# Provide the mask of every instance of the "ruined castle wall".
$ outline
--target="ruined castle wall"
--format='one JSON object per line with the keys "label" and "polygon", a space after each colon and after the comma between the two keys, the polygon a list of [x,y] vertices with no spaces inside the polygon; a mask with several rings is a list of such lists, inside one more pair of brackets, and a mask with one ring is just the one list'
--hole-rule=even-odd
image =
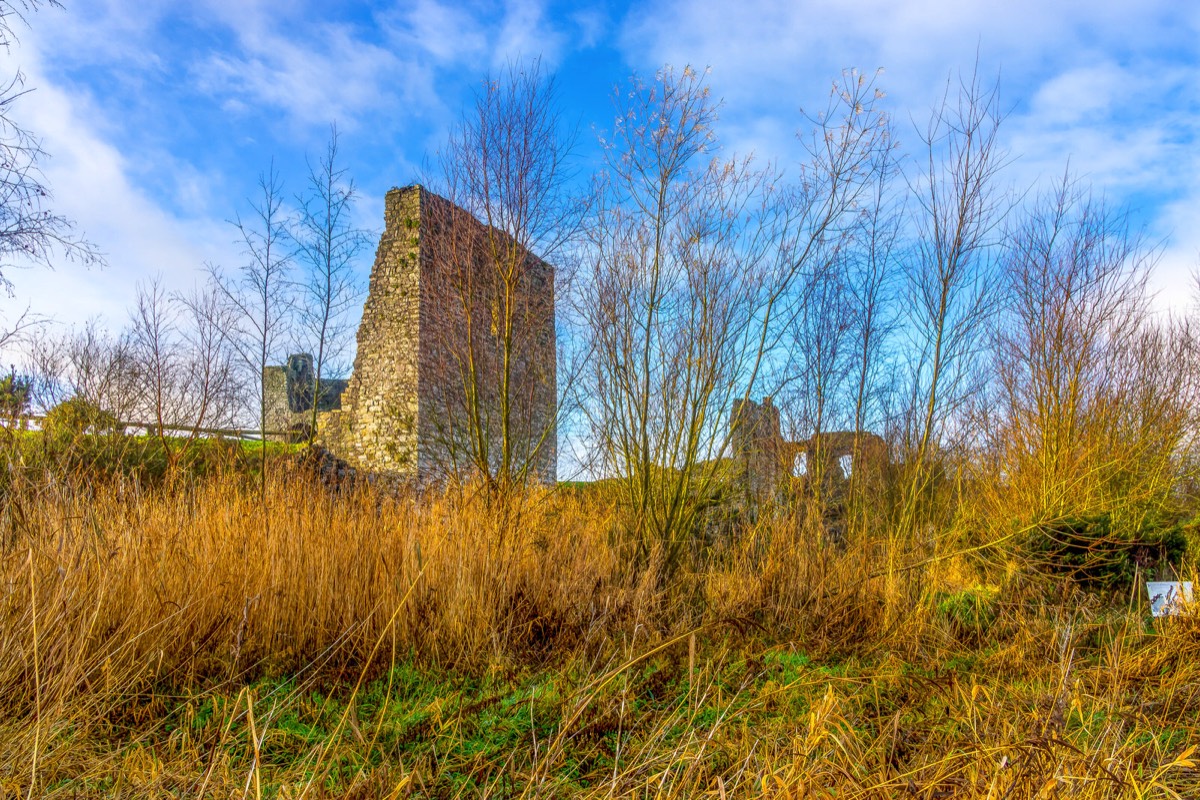
{"label": "ruined castle wall", "polygon": [[782,436],[780,411],[768,397],[760,404],[748,399],[736,401],[730,414],[731,446],[732,454],[739,468],[749,499],[757,503],[767,502],[776,494],[786,473],[788,450]]}
{"label": "ruined castle wall", "polygon": [[782,437],[780,409],[768,397],[760,404],[748,399],[735,401],[730,416],[730,437],[731,453],[748,500],[759,504],[778,496],[782,487],[819,489],[827,502],[827,508],[838,513],[838,503],[844,498],[851,476],[867,498],[879,502],[885,490],[885,477],[891,463],[886,442],[878,435],[865,431],[826,431],[801,441],[787,441]]}
{"label": "ruined castle wall", "polygon": [[539,260],[531,271],[530,302],[536,305],[535,323],[527,328],[525,344],[518,355],[517,371],[526,390],[524,402],[528,404],[528,441],[539,448],[531,457],[531,474],[543,483],[553,485],[557,479],[557,412],[558,408],[557,365],[557,341],[555,325],[555,284],[553,267]]}
{"label": "ruined castle wall", "polygon": [[342,398],[342,410],[330,414],[322,438],[329,448],[354,466],[409,477],[416,477],[417,459],[419,306],[420,291],[419,244],[422,191],[418,186],[391,190],[385,199],[385,225],[371,273],[369,291],[357,337],[357,350],[351,379]]}
{"label": "ruined castle wall", "polygon": [[829,487],[842,488],[850,473],[855,475],[860,486],[873,487],[882,492],[884,472],[890,463],[886,441],[876,434],[864,431],[830,431],[812,436],[806,441],[792,444],[797,453],[804,453],[808,467],[807,479],[818,477]]}
{"label": "ruined castle wall", "polygon": [[[321,417],[322,440],[335,454],[357,467],[425,482],[468,475],[474,467],[476,447],[482,436],[493,471],[499,464],[504,371],[503,341],[512,342],[509,366],[509,437],[513,443],[515,471],[528,464],[531,477],[550,483],[555,480],[557,391],[553,268],[520,248],[506,235],[479,223],[469,213],[419,186],[390,190],[386,202],[386,226],[378,249],[358,337],[354,370],[339,410]],[[496,247],[511,247],[520,258],[522,279],[512,292],[504,292],[495,265]],[[503,325],[506,307],[512,309],[512,328]]]}
{"label": "ruined castle wall", "polygon": [[[510,341],[508,370],[508,431],[515,471],[527,466],[533,479],[552,483],[556,476],[556,394],[553,268],[523,249],[506,235],[483,225],[466,212],[439,197],[428,194],[422,215],[419,453],[419,473],[430,476],[463,475],[471,471],[480,438],[489,448],[489,465],[494,472],[500,465],[504,410],[505,341]],[[513,257],[520,279],[512,292],[506,292],[496,267]]]}
{"label": "ruined castle wall", "polygon": [[265,394],[266,416],[262,426],[268,431],[278,432],[287,430],[292,421],[292,416],[288,406],[286,366],[268,366],[263,372],[262,390]]}

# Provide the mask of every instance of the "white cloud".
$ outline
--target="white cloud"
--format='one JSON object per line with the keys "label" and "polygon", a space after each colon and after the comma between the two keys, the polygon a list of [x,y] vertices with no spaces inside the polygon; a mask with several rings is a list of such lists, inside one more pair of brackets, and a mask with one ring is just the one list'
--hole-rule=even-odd
{"label": "white cloud", "polygon": [[[80,230],[108,257],[108,267],[87,269],[75,263],[59,261],[53,271],[37,267],[10,272],[17,296],[5,304],[7,312],[30,303],[33,313],[73,322],[100,316],[119,326],[133,301],[136,283],[162,271],[168,287],[182,289],[192,285],[205,260],[228,261],[237,257],[228,226],[203,216],[179,218],[166,211],[131,179],[129,160],[97,131],[100,113],[86,97],[58,87],[43,74],[29,52],[25,63],[38,100],[17,107],[22,121],[39,134],[50,157],[44,163],[45,176],[54,194],[53,209],[76,221]],[[162,169],[173,170],[177,165],[161,164]],[[205,188],[196,186],[193,191],[202,196]]]}
{"label": "white cloud", "polygon": [[[168,122],[142,118],[158,113],[154,94],[139,95],[139,82],[188,69],[231,117],[227,135],[238,141],[262,132],[269,146],[301,140],[301,149],[334,118],[350,134],[356,122],[378,148],[391,147],[379,169],[406,181],[422,148],[434,150],[467,81],[512,58],[542,55],[550,67],[615,35],[626,60],[645,74],[665,62],[714,67],[713,90],[727,99],[722,128],[730,148],[787,163],[800,155],[794,132],[805,125],[798,109],[823,107],[829,83],[845,67],[888,67],[881,79],[906,142],[914,139],[907,117],[922,118],[955,71],[972,69],[977,53],[985,76],[1002,67],[1002,96],[1015,110],[1004,126],[1004,139],[1017,159],[1009,175],[1019,185],[1060,177],[1068,156],[1073,169],[1106,190],[1113,201],[1154,195],[1160,205],[1148,210],[1150,235],[1171,237],[1160,274],[1170,287],[1195,264],[1200,245],[1194,222],[1200,215],[1200,160],[1193,144],[1200,136],[1200,5],[1167,0],[1015,0],[1003,5],[977,0],[862,0],[850,7],[839,0],[705,2],[662,0],[633,7],[617,32],[599,10],[584,9],[551,14],[544,0],[471,1],[400,0],[365,23],[329,22],[327,7],[311,0],[201,0],[183,8],[173,0],[98,0],[37,13],[12,60],[23,64],[37,92],[21,102],[32,113],[21,119],[45,138],[56,208],[74,218],[110,256],[111,268],[97,273],[66,264],[57,272],[29,271],[13,275],[20,297],[33,299],[39,310],[77,321],[97,313],[122,316],[132,297],[133,283],[161,269],[186,280],[205,259],[236,264],[238,253],[225,220],[243,191],[234,188],[242,162],[206,170],[196,152],[174,152]],[[387,178],[371,174],[360,214],[375,226]],[[111,99],[80,77],[92,64],[118,85]],[[224,49],[186,51],[166,24]],[[112,111],[122,103],[141,103],[137,119]],[[391,146],[401,130],[406,150]]]}
{"label": "white cloud", "polygon": [[[31,302],[33,312],[76,323],[98,315],[119,326],[133,301],[136,283],[162,271],[170,288],[190,287],[206,261],[234,267],[241,257],[226,219],[233,214],[245,165],[235,161],[218,170],[203,169],[204,152],[171,150],[176,146],[155,95],[139,84],[181,72],[233,116],[220,134],[236,144],[256,135],[250,122],[273,127],[261,137],[266,143],[297,139],[291,128],[323,129],[334,118],[347,134],[364,119],[385,133],[371,138],[372,146],[394,140],[406,117],[447,118],[447,105],[434,85],[444,71],[491,63],[506,48],[520,47],[519,29],[529,25],[535,38],[558,41],[541,5],[520,0],[497,15],[480,6],[468,11],[426,0],[397,18],[377,17],[378,30],[325,20],[319,6],[273,0],[202,0],[184,10],[170,0],[147,0],[135,7],[118,0],[100,0],[66,13],[53,8],[37,15],[15,54],[36,92],[21,100],[19,119],[41,137],[51,157],[44,163],[46,177],[55,194],[53,209],[69,217],[106,255],[110,266],[100,271],[60,262],[56,270],[32,269],[10,272],[18,297],[0,305],[7,315]],[[357,211],[368,225],[378,225],[382,177],[366,176],[371,180]],[[195,41],[218,43],[220,50],[179,50],[182,40],[165,32],[182,26]],[[387,169],[402,175],[415,171],[410,157],[403,151],[386,153]],[[94,66],[120,86],[107,97],[86,77]],[[122,113],[131,102],[146,119]]]}
{"label": "white cloud", "polygon": [[547,19],[544,0],[506,0],[504,15],[493,50],[493,66],[502,66],[509,62],[540,57],[546,65],[552,69],[556,67],[562,57],[566,42],[564,34]]}
{"label": "white cloud", "polygon": [[19,60],[29,49],[53,50],[57,58],[72,64],[83,65],[100,63],[124,65],[141,69],[153,69],[161,66],[162,60],[155,48],[147,46],[163,16],[175,5],[173,0],[142,0],[135,4],[123,0],[99,0],[91,3],[70,3],[67,8],[43,7],[38,13],[28,16],[29,30],[17,30],[22,46],[15,51]]}
{"label": "white cloud", "polygon": [[[417,0],[412,3],[402,3],[395,12],[382,17],[390,39],[400,47],[417,47],[442,67],[463,67],[475,72],[487,67],[501,67],[512,61],[541,57],[548,65],[556,66],[565,53],[569,42],[564,29],[551,20],[544,0],[508,0],[494,4],[467,4],[437,0]],[[595,37],[601,28],[602,20],[597,13],[579,12],[571,17],[571,22],[585,37]]]}
{"label": "white cloud", "polygon": [[888,93],[902,143],[916,143],[911,118],[919,125],[947,87],[978,66],[986,80],[1000,71],[1001,105],[1012,112],[1001,128],[1001,140],[1015,160],[1005,177],[1019,187],[1059,178],[1067,164],[1116,203],[1136,202],[1151,234],[1173,237],[1164,255],[1160,284],[1178,287],[1183,264],[1196,261],[1195,220],[1200,214],[1200,197],[1189,187],[1200,186],[1200,161],[1192,154],[1200,137],[1200,6],[1166,0],[1147,0],[1136,4],[1119,0],[1014,0],[1007,2],[924,0],[863,0],[850,6],[838,0],[739,0],[736,4],[664,0],[631,10],[624,23],[621,41],[626,60],[646,71],[664,63],[713,66],[713,92],[726,99],[723,128],[727,144],[794,159],[801,155],[793,131],[804,126],[797,108],[822,108],[829,83],[844,67],[887,68],[879,83]]}
{"label": "white cloud", "polygon": [[479,58],[488,48],[487,35],[481,22],[459,4],[442,3],[437,0],[418,0],[401,13],[391,31],[392,36],[408,44],[414,44],[442,64],[453,64]]}
{"label": "white cloud", "polygon": [[404,62],[388,50],[360,39],[344,26],[316,26],[312,40],[299,43],[277,32],[241,33],[239,53],[217,53],[193,66],[192,76],[198,86],[215,95],[226,97],[225,108],[238,113],[264,107],[282,110],[294,123],[325,126],[332,119],[351,129],[362,113],[400,102],[407,104],[436,103],[429,74],[413,62]]}
{"label": "white cloud", "polygon": [[1114,104],[1130,95],[1136,84],[1129,72],[1110,62],[1101,62],[1068,69],[1044,82],[1037,90],[1030,103],[1030,115],[1035,116],[1045,125],[1076,125],[1105,120],[1112,111]]}
{"label": "white cloud", "polygon": [[594,8],[582,8],[570,15],[570,19],[577,31],[577,45],[581,50],[593,47],[600,43],[603,37],[609,33],[609,22],[607,16]]}
{"label": "white cloud", "polygon": [[1157,293],[1156,303],[1159,308],[1180,312],[1187,310],[1200,300],[1194,278],[1200,271],[1200,227],[1196,224],[1200,216],[1200,184],[1193,184],[1190,190],[1178,199],[1163,208],[1151,233],[1160,237],[1165,244],[1151,281],[1151,289]]}

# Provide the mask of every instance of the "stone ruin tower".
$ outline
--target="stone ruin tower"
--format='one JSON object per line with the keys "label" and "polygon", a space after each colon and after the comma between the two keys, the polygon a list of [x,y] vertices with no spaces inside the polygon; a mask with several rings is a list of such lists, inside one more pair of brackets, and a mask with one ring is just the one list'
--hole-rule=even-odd
{"label": "stone ruin tower", "polygon": [[317,406],[318,415],[340,408],[341,398],[347,384],[346,380],[322,376],[317,397],[315,373],[312,355],[307,353],[291,354],[284,365],[269,366],[264,370],[263,387],[267,400],[266,430],[273,432],[273,437],[284,437],[293,441],[306,441],[311,429],[313,405]]}
{"label": "stone ruin tower", "polygon": [[[503,426],[500,388],[504,367],[500,344],[505,335],[510,339],[508,430],[516,466],[526,468],[532,480],[552,483],[556,477],[556,353],[553,267],[522,248],[504,233],[485,227],[469,213],[418,185],[388,191],[385,204],[385,225],[371,273],[369,291],[357,337],[357,351],[352,374],[338,408],[323,419],[321,440],[333,453],[357,468],[424,483],[469,475],[473,450],[482,436],[494,463]],[[497,248],[511,248],[520,260],[522,279],[514,292],[502,293],[491,257]],[[513,310],[514,329],[504,331],[504,303]]]}
{"label": "stone ruin tower", "polygon": [[800,441],[790,441],[782,435],[780,409],[766,396],[760,404],[748,399],[735,401],[730,414],[730,452],[746,501],[754,506],[783,498],[798,488],[816,486],[818,481],[834,515],[842,513],[838,505],[846,490],[851,475],[855,474],[860,485],[877,497],[883,493],[885,474],[891,464],[887,444],[883,438],[868,431],[822,431]]}
{"label": "stone ruin tower", "polygon": [[774,405],[770,397],[765,397],[761,404],[749,399],[735,401],[729,418],[731,451],[749,500],[757,504],[763,503],[774,497],[786,472],[785,463],[789,449],[782,436],[780,409]]}

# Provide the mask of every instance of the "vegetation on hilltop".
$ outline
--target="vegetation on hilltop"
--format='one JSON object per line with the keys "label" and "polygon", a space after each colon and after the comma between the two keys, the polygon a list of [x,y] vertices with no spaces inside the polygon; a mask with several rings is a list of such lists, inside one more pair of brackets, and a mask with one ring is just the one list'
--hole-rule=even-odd
{"label": "vegetation on hilltop", "polygon": [[141,491],[125,480],[17,482],[6,495],[0,558],[0,791],[23,796],[203,796],[344,797],[645,797],[1187,797],[1200,789],[1193,747],[1200,735],[1200,633],[1195,616],[1148,622],[1145,598],[1135,585],[1113,592],[1043,575],[1012,550],[904,557],[908,569],[889,577],[886,539],[861,537],[837,548],[807,534],[795,516],[778,514],[696,550],[665,583],[628,559],[613,498],[587,490],[531,492],[501,525],[494,505],[468,490],[413,499],[360,486],[335,492],[298,472],[293,460],[275,460],[265,487],[224,472]]}
{"label": "vegetation on hilltop", "polygon": [[[551,77],[516,66],[487,84],[454,137],[447,192],[528,249],[549,241],[565,262],[557,275],[560,408],[539,436],[572,429],[595,483],[540,488],[520,463],[520,392],[508,379],[523,316],[517,261],[493,257],[488,355],[506,364],[497,387],[465,352],[447,353],[444,380],[462,380],[472,479],[398,490],[365,479],[329,486],[286,445],[229,443],[203,434],[251,412],[266,440],[265,371],[288,339],[296,241],[275,173],[264,178],[257,211],[238,225],[249,263],[184,297],[143,285],[127,331],[112,335],[95,324],[30,346],[30,376],[0,385],[0,797],[475,797],[1182,798],[1200,795],[1200,614],[1150,620],[1143,586],[1148,578],[1196,578],[1199,339],[1192,319],[1155,316],[1146,286],[1155,255],[1121,213],[1069,176],[1045,193],[1006,190],[997,93],[972,76],[948,94],[904,158],[874,79],[850,70],[834,85],[827,110],[801,123],[806,162],[792,175],[721,151],[716,103],[701,72],[665,70],[627,85],[589,197],[571,197]],[[310,234],[307,318],[324,359],[335,356],[357,285],[346,277],[363,232],[339,221],[354,193],[335,161],[336,137],[312,177],[301,228]],[[806,474],[781,463],[760,498],[745,490],[728,423],[733,403],[773,396],[786,436],[811,444]],[[844,430],[854,447],[873,430],[887,465],[829,476],[821,448]],[[52,216],[50,232],[85,261],[95,253]],[[480,397],[499,397],[499,449]],[[29,405],[47,414],[43,431],[25,429]],[[469,309],[478,287],[455,287]],[[152,433],[127,435],[130,418]],[[14,164],[36,165],[36,146]]]}

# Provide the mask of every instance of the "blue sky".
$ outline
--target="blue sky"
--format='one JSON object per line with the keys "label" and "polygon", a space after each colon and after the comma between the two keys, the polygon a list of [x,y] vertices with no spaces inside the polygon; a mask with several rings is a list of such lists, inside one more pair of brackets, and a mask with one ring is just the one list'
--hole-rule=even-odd
{"label": "blue sky", "polygon": [[1061,176],[1066,162],[1116,202],[1127,204],[1151,238],[1164,244],[1155,284],[1163,306],[1179,306],[1189,298],[1190,274],[1200,257],[1200,3],[1190,0],[914,0],[740,0],[733,2],[666,0],[580,4],[542,1],[404,0],[388,3],[287,0],[63,0],[67,8],[38,11],[5,61],[7,73],[19,67],[35,91],[21,99],[13,115],[40,135],[51,157],[44,166],[57,210],[72,217],[108,258],[103,271],[63,262],[54,269],[9,270],[16,296],[3,301],[7,317],[26,307],[67,324],[98,316],[121,326],[138,281],[161,271],[169,286],[182,288],[199,279],[206,261],[232,268],[240,258],[229,219],[245,208],[258,174],[273,161],[293,191],[300,190],[305,157],[319,155],[332,121],[339,125],[346,162],[362,190],[358,214],[363,224],[378,230],[387,188],[412,183],[485,73],[513,59],[539,55],[558,74],[566,113],[581,124],[580,168],[586,175],[595,156],[594,133],[612,122],[612,88],[634,72],[649,76],[664,63],[710,67],[713,91],[725,100],[720,133],[729,148],[790,164],[801,155],[793,133],[804,124],[799,109],[823,107],[831,81],[845,68],[885,69],[879,80],[903,142],[916,143],[915,127],[943,91],[948,77],[978,65],[983,75],[999,74],[1003,103],[1012,110],[1001,136],[1015,161],[1007,176],[1019,189]]}

